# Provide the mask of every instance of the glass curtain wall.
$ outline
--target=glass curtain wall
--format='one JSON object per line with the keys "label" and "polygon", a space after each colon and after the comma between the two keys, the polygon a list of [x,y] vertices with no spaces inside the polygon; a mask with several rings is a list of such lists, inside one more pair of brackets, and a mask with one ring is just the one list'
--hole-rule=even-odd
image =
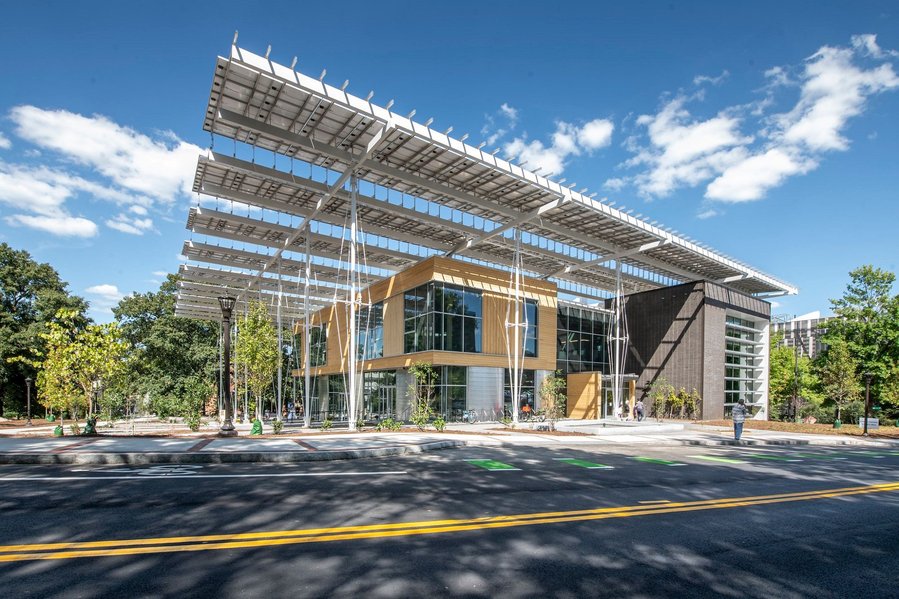
{"label": "glass curtain wall", "polygon": [[410,353],[433,350],[478,353],[482,352],[482,295],[480,290],[437,282],[431,282],[405,292],[404,301],[405,328],[404,345],[404,353]]}
{"label": "glass curtain wall", "polygon": [[389,417],[396,417],[396,400],[397,396],[396,375],[395,371],[376,371],[363,373],[363,418],[380,420]]}
{"label": "glass curtain wall", "polygon": [[600,372],[605,375],[610,373],[608,342],[611,318],[610,314],[583,307],[560,305],[558,309],[557,324],[557,368],[564,373],[579,372]]}
{"label": "glass curtain wall", "polygon": [[327,325],[310,327],[309,333],[310,337],[310,361],[312,366],[322,366],[326,364],[327,360]]}
{"label": "glass curtain wall", "polygon": [[437,413],[450,421],[461,421],[466,408],[467,386],[467,368],[462,366],[436,366],[437,379],[435,389],[435,408]]}
{"label": "glass curtain wall", "polygon": [[378,303],[368,306],[362,306],[356,314],[357,348],[357,357],[361,360],[368,360],[383,357],[383,337],[384,333],[383,310],[383,303]]}
{"label": "glass curtain wall", "polygon": [[[535,380],[535,371],[526,369],[522,371],[521,388],[517,409],[521,409],[526,404],[530,405],[531,410],[535,408],[536,391]],[[512,403],[512,393],[511,374],[509,369],[504,369],[504,412],[507,417],[511,417]]]}

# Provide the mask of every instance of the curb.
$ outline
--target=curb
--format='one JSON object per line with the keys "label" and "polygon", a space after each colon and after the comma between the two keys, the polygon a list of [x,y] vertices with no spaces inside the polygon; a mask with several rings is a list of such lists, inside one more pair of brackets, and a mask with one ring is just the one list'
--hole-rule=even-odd
{"label": "curb", "polygon": [[36,464],[53,465],[132,465],[159,464],[212,464],[235,463],[282,463],[342,460],[405,455],[450,448],[466,446],[467,442],[448,440],[413,445],[351,450],[327,451],[258,452],[134,453],[68,453],[48,454],[44,453],[0,454],[0,464],[9,464],[32,465]]}

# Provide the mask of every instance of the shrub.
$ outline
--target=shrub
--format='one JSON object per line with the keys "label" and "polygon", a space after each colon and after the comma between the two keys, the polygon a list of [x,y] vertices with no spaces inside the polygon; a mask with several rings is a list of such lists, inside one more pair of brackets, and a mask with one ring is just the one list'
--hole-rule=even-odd
{"label": "shrub", "polygon": [[282,420],[276,420],[272,423],[274,434],[280,434],[283,428],[284,424]]}
{"label": "shrub", "polygon": [[512,418],[508,416],[504,416],[501,420],[501,423],[505,426],[509,428],[515,428],[515,426],[514,422]]}
{"label": "shrub", "polygon": [[435,428],[438,432],[443,432],[446,426],[446,421],[442,416],[438,416],[432,423]]}
{"label": "shrub", "polygon": [[184,421],[190,430],[195,432],[199,430],[201,423],[201,418],[199,412],[192,412],[185,415]]}
{"label": "shrub", "polygon": [[73,435],[77,435],[76,436],[81,434],[81,430],[79,425],[76,421],[70,425],[70,431]]}
{"label": "shrub", "polygon": [[555,373],[543,379],[539,392],[543,409],[542,411],[549,425],[549,430],[554,431],[556,421],[565,416],[567,398],[565,392],[566,380],[561,371],[556,371]]}
{"label": "shrub", "polygon": [[331,419],[326,419],[322,421],[320,429],[324,431],[331,429],[333,425],[333,423]]}
{"label": "shrub", "polygon": [[388,417],[380,421],[377,426],[377,429],[379,432],[384,430],[391,431],[395,432],[401,430],[402,426],[402,422],[393,419]]}

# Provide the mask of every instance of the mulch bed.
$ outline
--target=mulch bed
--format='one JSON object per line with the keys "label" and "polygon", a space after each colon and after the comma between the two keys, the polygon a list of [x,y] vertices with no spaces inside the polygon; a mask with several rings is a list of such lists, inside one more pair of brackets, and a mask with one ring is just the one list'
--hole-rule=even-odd
{"label": "mulch bed", "polygon": [[[849,424],[843,424],[841,428],[836,429],[830,424],[813,424],[771,421],[761,421],[747,420],[744,425],[744,429],[765,430],[780,432],[795,433],[859,436],[863,435],[863,429],[857,425]],[[869,429],[869,437],[899,439],[899,427],[881,427],[877,429]],[[732,428],[733,424],[731,420],[714,420],[712,421],[696,421],[694,424]]]}

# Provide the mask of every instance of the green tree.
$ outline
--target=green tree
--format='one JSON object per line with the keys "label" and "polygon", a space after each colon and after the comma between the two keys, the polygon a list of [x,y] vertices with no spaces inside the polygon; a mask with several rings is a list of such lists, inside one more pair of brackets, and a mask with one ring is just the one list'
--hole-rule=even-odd
{"label": "green tree", "polygon": [[46,348],[44,353],[26,361],[38,370],[37,381],[38,401],[60,415],[67,411],[77,422],[79,411],[92,411],[92,395],[100,382],[113,379],[125,370],[125,358],[129,345],[122,338],[116,324],[90,325],[79,330],[77,326],[78,314],[75,310],[59,310],[56,322],[51,322],[46,333],[41,334]]}
{"label": "green tree", "polygon": [[649,385],[647,396],[650,403],[648,410],[650,416],[657,418],[661,418],[667,415],[668,407],[671,398],[676,395],[675,388],[663,377],[659,377]]}
{"label": "green tree", "polygon": [[847,345],[849,352],[858,363],[858,373],[870,372],[872,376],[872,401],[879,399],[887,404],[887,413],[894,416],[899,413],[899,404],[892,388],[893,372],[899,365],[899,294],[893,295],[892,291],[896,274],[866,265],[850,272],[850,281],[841,298],[831,300],[832,309],[836,317],[827,322],[827,331],[822,340],[830,346],[842,339]]}
{"label": "green tree", "polygon": [[541,407],[552,432],[556,430],[556,422],[565,416],[567,401],[567,397],[565,392],[566,384],[566,379],[560,370],[544,378],[541,384],[539,393],[541,401]]}
{"label": "green tree", "polygon": [[833,403],[836,407],[836,419],[841,419],[841,409],[847,402],[859,399],[861,386],[858,375],[858,368],[857,363],[850,353],[848,344],[844,339],[836,338],[819,361],[818,372],[825,398]]}
{"label": "green tree", "polygon": [[271,387],[281,357],[278,345],[277,331],[271,320],[267,307],[261,302],[251,302],[246,315],[238,321],[239,340],[235,348],[235,369],[245,372],[246,383],[256,400],[256,418],[260,416],[264,392]]}
{"label": "green tree", "polygon": [[783,334],[779,333],[771,336],[769,356],[769,370],[768,385],[769,407],[769,419],[783,420],[790,413],[789,407],[795,388],[795,372],[794,368],[795,354],[793,349],[782,344]]}
{"label": "green tree", "polygon": [[117,378],[112,385],[112,392],[128,397],[129,403],[135,403],[138,398],[148,397],[151,410],[161,417],[188,415],[183,400],[186,389],[190,387],[197,378],[211,388],[211,383],[218,380],[219,366],[218,353],[219,323],[212,321],[190,319],[175,316],[178,276],[169,274],[158,291],[140,294],[136,293],[122,299],[113,311],[124,336],[133,346],[133,359],[129,361],[127,375]]}
{"label": "green tree", "polygon": [[66,309],[75,312],[74,325],[80,328],[89,323],[86,317],[87,303],[80,297],[69,295],[66,283],[60,280],[58,273],[48,264],[35,262],[27,251],[15,250],[5,243],[0,243],[0,416],[4,416],[4,406],[25,406],[25,377],[36,378],[37,373],[32,358],[45,354],[45,341],[41,334],[49,332],[49,324],[56,321],[59,310]]}
{"label": "green tree", "polygon": [[437,373],[430,363],[422,362],[414,362],[408,370],[412,378],[409,387],[411,410],[410,419],[420,430],[424,430],[434,413],[433,406],[437,381]]}

